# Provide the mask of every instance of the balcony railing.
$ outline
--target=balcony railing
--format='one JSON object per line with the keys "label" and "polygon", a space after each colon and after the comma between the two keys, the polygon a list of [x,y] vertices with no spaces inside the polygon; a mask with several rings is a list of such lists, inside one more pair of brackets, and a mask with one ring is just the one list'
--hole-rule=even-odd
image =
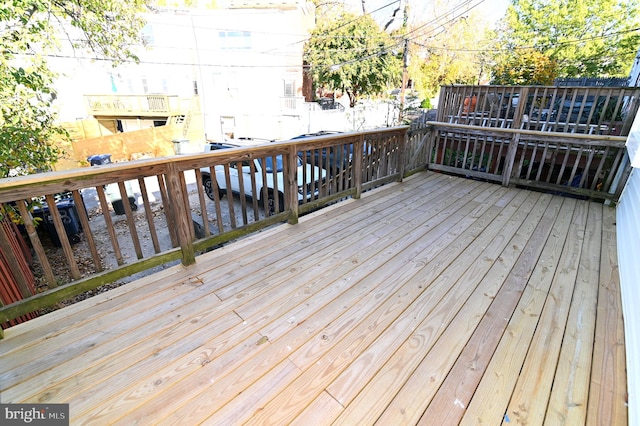
{"label": "balcony railing", "polygon": [[149,116],[157,116],[166,117],[186,114],[189,110],[191,104],[191,100],[172,95],[85,95],[85,100],[90,114],[97,116],[118,116],[122,117]]}
{"label": "balcony railing", "polygon": [[[598,199],[617,200],[628,174],[628,163],[625,159],[624,138],[614,136],[565,134],[516,129],[485,128],[467,125],[429,122],[420,128],[399,127],[366,132],[334,134],[245,148],[222,149],[208,153],[143,160],[0,180],[0,204],[5,215],[20,224],[36,256],[41,281],[47,282],[48,290],[33,295],[26,289],[22,295],[25,299],[0,308],[0,324],[98,287],[171,262],[195,263],[196,254],[281,222],[297,223],[299,215],[348,198],[359,198],[362,192],[427,168],[477,179]],[[250,166],[255,161],[272,164],[282,159],[283,176],[269,188],[259,190]],[[65,264],[66,276],[59,276],[60,267],[54,272],[45,247],[47,238],[41,229],[43,222],[59,241],[57,262]],[[254,195],[249,198],[219,194],[219,186],[229,187],[234,169],[241,185]],[[304,176],[300,181],[298,161],[326,170],[323,177],[304,167]],[[76,203],[72,210],[56,201],[56,194],[65,194]],[[69,235],[69,217],[76,217],[75,232]],[[94,209],[84,207],[88,196],[93,193]],[[45,202],[47,210],[43,215],[43,206],[30,210],[36,201]],[[212,177],[206,193],[203,178],[206,173]],[[121,215],[115,212],[114,196],[120,203]],[[40,223],[34,222],[35,210],[40,212]],[[134,185],[134,203],[127,203]],[[122,251],[125,244],[132,249],[128,255]],[[101,229],[100,239],[95,236],[97,226]],[[264,171],[262,181],[269,180]]]}

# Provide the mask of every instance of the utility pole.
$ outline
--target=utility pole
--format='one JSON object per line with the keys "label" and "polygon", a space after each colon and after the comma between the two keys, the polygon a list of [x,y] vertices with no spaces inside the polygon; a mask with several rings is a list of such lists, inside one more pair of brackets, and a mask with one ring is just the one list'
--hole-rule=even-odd
{"label": "utility pole", "polygon": [[401,89],[400,97],[399,120],[398,120],[401,125],[404,117],[405,93],[405,88],[407,84],[408,76],[408,40],[406,37],[404,40],[403,63],[403,67]]}
{"label": "utility pole", "polygon": [[402,30],[404,37],[403,62],[402,81],[401,85],[400,102],[398,124],[402,124],[404,116],[405,94],[405,89],[407,84],[408,78],[408,69],[409,51],[408,47],[410,42],[406,36],[409,9],[408,0],[406,0],[404,8],[404,12]]}

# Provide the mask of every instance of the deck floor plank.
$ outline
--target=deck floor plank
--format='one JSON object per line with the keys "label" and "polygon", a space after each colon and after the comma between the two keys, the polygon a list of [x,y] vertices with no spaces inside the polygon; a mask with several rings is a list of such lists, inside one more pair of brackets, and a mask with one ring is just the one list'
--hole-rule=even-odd
{"label": "deck floor plank", "polygon": [[427,172],[363,193],[361,199],[344,201],[301,217],[298,224],[274,226],[199,256],[192,267],[175,266],[10,329],[0,343],[0,394],[3,402],[69,402],[72,424],[320,424],[496,424],[504,422],[535,424],[626,424],[624,338],[616,259],[615,210],[600,204]]}
{"label": "deck floor plank", "polygon": [[603,216],[602,249],[600,256],[600,276],[598,292],[597,318],[593,360],[587,417],[587,425],[611,424],[620,425],[627,424],[627,396],[625,364],[624,331],[619,277],[617,267],[617,250],[615,228],[616,217],[614,209],[604,209]]}
{"label": "deck floor plank", "polygon": [[488,365],[482,370],[482,377],[474,392],[474,397],[466,408],[460,423],[469,425],[486,424],[496,424],[508,419],[505,415],[523,363],[538,325],[540,314],[543,308],[560,262],[575,205],[571,200],[566,200],[558,216],[555,227],[548,240],[538,262],[513,314],[506,318],[509,323]]}
{"label": "deck floor plank", "polygon": [[602,226],[602,206],[590,203],[586,222],[591,226],[584,226],[585,235],[570,311],[562,344],[562,348],[545,418],[546,424],[584,424],[586,420],[590,374],[593,353],[587,348],[593,348],[596,318],[598,288],[588,283],[597,282],[599,278]]}
{"label": "deck floor plank", "polygon": [[585,203],[579,203],[574,212],[573,218],[555,276],[552,282],[549,294],[539,317],[539,322],[521,371],[508,407],[506,415],[513,421],[520,424],[540,425],[544,422],[548,401],[556,371],[561,348],[575,286],[579,263],[583,245],[584,230],[587,213],[587,207]]}
{"label": "deck floor plank", "polygon": [[[261,334],[269,339],[271,344],[261,360],[250,360],[242,364],[243,369],[231,373],[220,381],[207,385],[215,389],[200,389],[198,400],[190,396],[188,406],[182,406],[183,413],[177,413],[173,415],[172,419],[184,418],[188,415],[187,420],[198,421],[198,407],[202,405],[210,405],[208,402],[212,393],[216,394],[230,387],[237,387],[243,383],[247,368],[254,368],[254,375],[260,374],[265,364],[271,365],[294,351],[297,347],[310,339],[313,334],[319,333],[319,329],[348,306],[360,306],[371,310],[373,301],[365,303],[358,303],[362,298],[378,294],[374,291],[377,286],[384,285],[386,280],[374,280],[368,276],[370,265],[378,265],[382,262],[362,262],[354,263],[348,259],[344,264],[355,271],[357,279],[345,272],[338,270],[338,274],[334,278],[338,293],[329,286],[325,306],[316,306],[312,304],[301,305],[302,310],[296,310],[272,327],[261,330]],[[387,242],[376,245],[369,245],[372,256],[385,257],[396,254],[395,250],[389,251],[383,249],[394,245],[404,235],[397,232],[389,236]],[[184,391],[192,395],[197,388],[185,381]],[[294,328],[290,318],[295,318],[295,322],[303,321],[304,327]],[[416,239],[417,235],[412,235],[411,229],[404,230],[404,234],[410,239]],[[263,362],[266,357],[273,357],[272,362],[267,363]],[[359,286],[350,286],[350,282],[361,282]],[[216,402],[224,402],[224,396],[219,396]],[[382,292],[388,292],[392,290],[388,285]],[[427,215],[422,220],[435,220]],[[323,299],[316,295],[314,303]],[[324,266],[330,270],[332,262]],[[386,270],[387,277],[392,273]],[[426,245],[430,242],[426,241],[422,243]],[[385,300],[378,296],[377,300]],[[408,253],[403,256],[410,257]],[[456,210],[453,206],[449,208]],[[202,400],[202,404],[197,403]]]}
{"label": "deck floor plank", "polygon": [[[439,306],[434,319],[429,318],[425,325],[442,320],[444,330],[434,337],[435,344],[422,352],[411,348],[409,361],[415,368],[394,395],[392,400],[378,420],[381,424],[403,422],[416,423],[437,391],[440,384],[475,330],[478,321],[492,304],[508,303],[510,299],[519,296],[517,289],[519,283],[526,279],[532,250],[539,248],[534,244],[528,245],[526,241],[534,241],[544,234],[544,227],[539,226],[542,218],[547,217],[544,211],[557,211],[557,204],[547,197],[529,198],[517,215],[512,216],[511,225],[503,226],[499,234],[503,243],[493,249],[489,255],[493,262],[487,262],[481,274],[464,276],[456,283],[456,287],[463,287],[467,281],[481,286],[475,296],[462,304],[454,298],[452,307],[446,304]],[[511,288],[497,292],[504,281],[506,287],[511,283]],[[405,360],[397,360],[393,363],[400,366]],[[425,383],[420,383],[420,377],[430,379]],[[477,289],[473,287],[471,292]],[[361,404],[353,404],[357,407]]]}
{"label": "deck floor plank", "polygon": [[[291,406],[295,398],[304,402],[305,398],[299,394],[304,394],[315,387],[316,391],[322,387],[317,383],[322,376],[322,383],[332,384],[340,375],[340,364],[344,368],[358,356],[358,351],[366,349],[365,339],[373,340],[376,336],[374,330],[384,331],[387,326],[383,319],[390,321],[397,319],[390,314],[405,313],[398,321],[411,321],[404,327],[398,325],[397,329],[412,330],[420,322],[422,317],[439,301],[443,293],[448,291],[448,283],[443,283],[439,285],[429,283],[436,280],[446,266],[459,259],[460,252],[465,251],[475,257],[480,251],[468,248],[468,244],[462,244],[456,251],[449,245],[442,248],[432,244],[425,252],[423,247],[418,253],[422,269],[419,274],[414,274],[400,291],[406,293],[404,304],[411,304],[413,311],[402,310],[402,305],[390,312],[396,301],[390,298],[386,303],[366,317],[366,321],[360,320],[362,324],[349,333],[354,337],[342,339],[333,350],[322,357],[327,360],[316,364],[306,361],[309,366],[300,384],[300,391],[295,395],[284,395],[275,399],[271,403],[273,411],[277,411],[279,415],[284,415],[284,410],[278,406],[286,401]],[[476,240],[480,230],[472,228],[467,235],[480,246],[488,241]],[[381,402],[380,389],[371,392],[376,394],[375,401]],[[489,223],[492,219],[492,214],[481,217]],[[256,419],[257,423],[262,413],[269,411],[265,407]],[[456,234],[456,239],[450,243],[459,242],[460,234]],[[422,299],[411,301],[416,295],[420,295]],[[460,232],[462,228],[456,226],[456,232]],[[430,268],[431,265],[441,265],[440,268],[434,267]],[[484,229],[485,223],[478,228]],[[351,355],[345,360],[346,353]],[[429,251],[433,246],[433,252]],[[329,337],[332,333],[326,333]],[[381,388],[386,389],[386,385]]]}
{"label": "deck floor plank", "polygon": [[[512,291],[507,293],[506,289],[493,292],[487,292],[483,294],[492,296],[491,304],[472,336],[423,415],[421,423],[458,424],[475,394],[475,390],[488,366],[505,331],[509,319],[512,315],[516,305],[526,299],[526,292],[520,297]],[[546,249],[541,253],[539,263],[543,261],[547,268],[535,268],[529,281],[541,284],[552,279],[544,277],[552,271],[553,259],[558,259],[564,239],[564,233],[569,225],[569,220],[559,220],[555,225],[549,238],[559,240],[552,245],[547,242]],[[498,270],[488,275],[494,279],[507,274]],[[558,215],[561,219],[565,217],[567,206],[565,205]]]}

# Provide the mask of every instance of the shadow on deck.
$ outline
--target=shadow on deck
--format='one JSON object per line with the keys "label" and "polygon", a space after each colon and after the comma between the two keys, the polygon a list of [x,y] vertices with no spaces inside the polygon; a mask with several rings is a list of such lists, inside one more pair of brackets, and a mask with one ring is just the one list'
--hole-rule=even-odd
{"label": "shadow on deck", "polygon": [[626,385],[623,328],[616,258],[615,210],[601,204],[426,172],[363,194],[360,200],[350,200],[300,218],[298,225],[279,225],[198,257],[196,266],[178,266],[6,330],[0,345],[0,390],[3,402],[70,403],[71,423],[124,424],[241,424],[476,424],[626,424]]}

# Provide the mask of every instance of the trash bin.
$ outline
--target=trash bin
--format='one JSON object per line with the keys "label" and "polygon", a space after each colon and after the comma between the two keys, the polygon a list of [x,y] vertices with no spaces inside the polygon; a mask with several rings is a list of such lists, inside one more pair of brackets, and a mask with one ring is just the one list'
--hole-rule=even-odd
{"label": "trash bin", "polygon": [[95,154],[97,155],[92,155],[87,158],[87,161],[89,161],[91,166],[101,165],[106,164],[110,164],[111,162],[111,155],[109,154]]}
{"label": "trash bin", "polygon": [[[55,203],[62,220],[66,234],[70,243],[74,244],[80,241],[81,226],[74,201],[69,199],[63,199]],[[53,245],[57,247],[61,247],[60,239],[54,224],[53,218],[48,205],[45,204],[41,207],[35,207],[32,213],[34,217],[38,217],[43,220],[39,225],[46,231]]]}
{"label": "trash bin", "polygon": [[186,154],[187,152],[187,148],[190,142],[188,139],[176,139],[172,140],[174,148],[175,154],[177,155]]}
{"label": "trash bin", "polygon": [[[123,203],[118,184],[116,183],[113,183],[105,185],[105,193],[107,197],[111,203],[114,209],[115,215],[120,215],[125,214],[124,204]],[[132,211],[136,211],[138,206],[137,205],[135,197],[133,197],[133,190],[130,182],[126,181],[125,186],[129,204]]]}
{"label": "trash bin", "polygon": [[[114,212],[118,215],[125,214],[125,211],[118,185],[117,183],[104,185],[105,192],[114,209]],[[111,154],[97,154],[87,157],[87,161],[93,166],[97,166],[111,163]],[[133,211],[137,211],[137,205],[130,182],[125,182],[125,186],[129,204]]]}

